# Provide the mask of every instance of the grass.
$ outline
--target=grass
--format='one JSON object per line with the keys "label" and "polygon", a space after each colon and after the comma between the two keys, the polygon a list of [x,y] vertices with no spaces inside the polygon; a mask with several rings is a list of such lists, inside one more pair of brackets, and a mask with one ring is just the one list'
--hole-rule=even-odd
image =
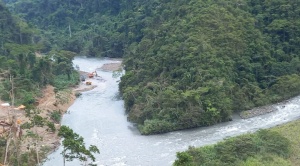
{"label": "grass", "polygon": [[295,121],[291,122],[290,122],[283,125],[277,126],[269,130],[280,132],[279,133],[288,139],[291,143],[291,153],[289,158],[288,158],[293,166],[299,166],[300,164],[300,120]]}
{"label": "grass", "polygon": [[215,165],[213,166],[225,165],[232,166],[230,165],[247,166],[300,166],[300,120],[291,122],[269,129],[261,130],[251,134],[247,134],[227,139],[216,144],[197,148],[191,146],[186,152],[177,152],[177,158],[174,165],[183,166],[205,165],[206,166]]}

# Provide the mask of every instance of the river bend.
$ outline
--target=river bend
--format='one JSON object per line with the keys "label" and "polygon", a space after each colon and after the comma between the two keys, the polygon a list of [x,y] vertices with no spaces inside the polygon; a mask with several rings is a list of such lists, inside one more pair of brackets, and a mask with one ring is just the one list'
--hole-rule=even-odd
{"label": "river bend", "polygon": [[[176,157],[176,152],[185,150],[190,146],[201,146],[215,143],[227,137],[234,136],[249,132],[252,132],[262,128],[267,128],[300,118],[300,97],[296,97],[283,104],[276,104],[277,111],[260,116],[248,119],[241,119],[237,116],[233,116],[233,121],[219,124],[213,126],[194,129],[181,131],[177,131],[159,135],[145,136],[140,135],[136,128],[132,123],[128,122],[124,112],[123,101],[118,98],[118,83],[120,78],[112,78],[112,72],[108,72],[97,70],[97,73],[106,80],[105,82],[100,80],[96,82],[97,87],[91,91],[83,92],[81,97],[77,99],[69,109],[70,113],[63,116],[62,125],[67,125],[84,138],[87,146],[91,144],[95,145],[99,148],[101,153],[96,155],[97,165],[118,166],[165,166],[172,165]],[[116,62],[116,60],[101,58],[95,58],[77,57],[73,61],[74,65],[79,65],[80,70],[91,72],[100,67],[104,64]],[[58,166],[63,165],[63,160],[61,154],[62,147],[50,155],[48,160],[42,165],[47,166]],[[75,166],[81,164],[77,161],[67,162],[65,166]]]}

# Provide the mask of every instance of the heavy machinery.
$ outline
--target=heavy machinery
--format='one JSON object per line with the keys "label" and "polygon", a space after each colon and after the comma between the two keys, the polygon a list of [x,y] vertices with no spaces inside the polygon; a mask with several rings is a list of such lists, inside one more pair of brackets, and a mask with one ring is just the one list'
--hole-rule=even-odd
{"label": "heavy machinery", "polygon": [[93,78],[94,76],[94,74],[93,73],[89,73],[88,76],[89,78]]}

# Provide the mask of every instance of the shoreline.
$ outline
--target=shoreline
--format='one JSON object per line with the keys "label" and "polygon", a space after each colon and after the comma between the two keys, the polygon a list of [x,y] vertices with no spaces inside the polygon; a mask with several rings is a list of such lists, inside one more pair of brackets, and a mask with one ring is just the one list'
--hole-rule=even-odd
{"label": "shoreline", "polygon": [[242,119],[247,119],[258,116],[270,113],[278,110],[277,108],[272,105],[266,105],[268,106],[264,106],[253,108],[253,109],[240,112],[239,115]]}
{"label": "shoreline", "polygon": [[267,105],[253,108],[249,110],[242,111],[239,113],[238,113],[241,118],[244,119],[248,119],[254,117],[263,115],[277,111],[278,111],[278,107],[281,108],[285,108],[286,105],[291,101],[297,97],[298,96],[295,96],[291,98],[283,101],[272,104]]}
{"label": "shoreline", "polygon": [[[48,155],[52,153],[58,149],[61,144],[60,142],[61,138],[58,135],[58,131],[62,125],[60,121],[60,123],[56,124],[55,123],[56,131],[57,132],[51,133],[48,132],[43,135],[44,138],[42,142],[44,144],[41,146],[48,146],[49,148],[49,150],[46,155],[45,158],[46,159]],[[61,119],[67,112],[68,114],[68,109],[73,105],[77,98],[75,93],[79,93],[89,91],[97,87],[96,85],[91,85],[88,87],[84,84],[82,82],[77,85],[77,86],[70,89],[71,91],[70,98],[69,102],[63,105],[64,109],[60,109],[61,111]],[[49,143],[45,138],[49,137],[52,141]],[[52,109],[52,111],[55,111],[55,109]],[[45,130],[45,127],[44,128]]]}
{"label": "shoreline", "polygon": [[[80,74],[86,78],[85,81],[80,81],[80,83],[76,86],[69,89],[72,91],[71,95],[71,99],[64,107],[61,114],[62,117],[60,118],[63,118],[64,114],[68,113],[68,110],[70,106],[74,104],[74,103],[77,98],[76,96],[82,92],[86,92],[92,90],[98,86],[94,84],[96,83],[95,82],[100,80],[101,81],[106,81],[100,76],[96,76],[93,78],[89,78],[88,75],[90,73],[83,71],[78,71]],[[121,69],[121,63],[108,63],[110,64],[105,64],[101,67],[96,69],[97,70],[110,71],[112,72]],[[49,152],[46,155],[45,160],[47,157],[47,156],[57,150],[60,145],[60,142],[61,138],[57,136],[57,132],[59,132],[57,131],[51,135],[53,135],[54,136],[51,138],[55,138],[55,142],[51,144],[56,145],[51,147]],[[57,130],[59,130],[60,126],[61,126],[61,122],[60,122],[57,127]],[[91,85],[87,85],[86,82],[91,82]],[[102,67],[105,66],[105,69]]]}
{"label": "shoreline", "polygon": [[[48,85],[44,88],[41,91],[42,96],[37,99],[36,107],[31,110],[38,110],[39,113],[37,114],[46,120],[44,126],[35,126],[29,129],[20,129],[21,133],[20,137],[25,134],[29,131],[34,133],[40,137],[40,140],[36,142],[35,150],[39,150],[39,155],[41,158],[41,162],[45,161],[48,155],[52,153],[58,149],[61,143],[60,142],[61,138],[58,135],[58,131],[61,125],[61,121],[59,122],[53,122],[51,119],[51,114],[57,110],[60,114],[61,119],[63,118],[64,114],[68,113],[68,110],[72,104],[73,105],[78,96],[76,96],[82,92],[90,91],[98,86],[95,85],[96,81],[105,81],[102,77],[96,76],[93,78],[88,78],[89,72],[79,71],[80,75],[84,75],[86,79],[74,87],[70,87],[67,89],[54,93],[54,86]],[[10,127],[16,125],[16,121],[21,122],[16,126],[20,126],[27,123],[31,123],[31,118],[26,116],[27,112],[23,109],[16,109],[17,107],[8,106],[4,106],[0,105],[0,124],[4,124],[8,126],[4,127],[0,127],[0,135],[7,135]],[[27,152],[27,148],[29,144],[32,144],[33,138],[26,138],[21,140],[20,151]],[[105,72],[106,71],[110,71],[112,72],[116,70],[116,66],[120,66],[117,68],[121,68],[121,63],[114,63],[112,64],[105,64],[106,68]],[[54,123],[55,128],[54,132],[50,131],[47,125],[47,121]],[[91,82],[92,85],[87,85],[86,82]],[[4,104],[6,102],[0,101],[0,104]],[[100,70],[104,70],[101,66]]]}

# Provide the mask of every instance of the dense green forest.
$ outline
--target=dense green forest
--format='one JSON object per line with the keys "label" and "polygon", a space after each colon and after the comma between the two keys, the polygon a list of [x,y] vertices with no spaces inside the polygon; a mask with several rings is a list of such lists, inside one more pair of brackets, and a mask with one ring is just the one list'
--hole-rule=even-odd
{"label": "dense green forest", "polygon": [[46,47],[42,51],[47,52],[51,48],[66,50],[90,56],[96,56],[119,57],[123,55],[123,52],[125,40],[121,33],[119,33],[117,29],[120,18],[119,13],[121,4],[120,0],[109,1],[105,0],[89,0],[85,1],[79,0],[41,0],[4,0],[10,10],[40,29],[42,34],[48,39],[43,42]]}
{"label": "dense green forest", "polygon": [[[9,103],[14,107],[22,104],[26,106],[26,110],[20,112],[19,116],[14,109],[9,108],[7,115],[2,116],[7,110],[1,106],[1,121],[0,150],[0,163],[7,165],[40,165],[40,160],[46,157],[50,149],[44,145],[37,150],[38,142],[43,138],[37,132],[29,129],[36,127],[47,127],[46,131],[51,132],[55,132],[56,128],[54,123],[60,122],[61,111],[55,111],[49,115],[49,118],[44,118],[38,114],[42,111],[35,108],[36,103],[39,97],[43,95],[41,90],[49,84],[55,86],[55,92],[58,92],[76,84],[79,82],[79,74],[73,70],[72,61],[75,53],[69,51],[56,49],[49,46],[49,52],[42,55],[38,53],[46,48],[44,41],[48,40],[40,31],[30,23],[20,17],[11,13],[0,0],[0,100]],[[56,101],[60,103],[68,101],[70,99],[64,99],[61,93],[56,93]],[[21,113],[29,119],[31,119],[17,127],[16,123],[21,124]],[[27,146],[26,150],[21,145]]]}
{"label": "dense green forest", "polygon": [[59,90],[75,84],[78,82],[78,74],[73,71],[72,60],[75,55],[76,54],[69,51],[59,50],[51,50],[48,55],[38,56],[34,53],[41,51],[45,46],[43,43],[44,37],[38,32],[40,31],[20,18],[11,14],[5,6],[0,2],[0,41],[1,45],[0,50],[0,94],[1,100],[8,101],[13,105],[20,104],[30,105],[34,104],[37,96],[40,95],[40,89],[49,84],[54,85]]}
{"label": "dense green forest", "polygon": [[135,0],[125,1],[89,0],[85,1],[43,0],[5,0],[9,9],[38,29],[41,29],[40,34],[46,38],[40,41],[43,46],[40,50],[44,52],[50,51],[52,47],[58,50],[66,50],[86,55],[94,56],[123,57],[126,73],[121,79],[120,88],[130,120],[138,124],[141,133],[147,134],[159,133],[188,128],[212,125],[219,122],[231,120],[231,113],[284,100],[300,93],[300,63],[299,58],[300,28],[300,2],[295,0],[190,0],[177,0],[173,1],[163,0],[139,1]]}
{"label": "dense green forest", "polygon": [[151,10],[145,10],[143,37],[140,42],[132,43],[129,48],[124,61],[126,73],[122,78],[120,85],[120,89],[123,94],[126,109],[129,114],[129,119],[139,124],[140,131],[144,134],[158,133],[187,128],[210,125],[220,122],[230,120],[231,113],[283,100],[296,95],[300,93],[300,66],[299,57],[300,53],[298,47],[300,39],[299,27],[300,19],[299,1],[289,1],[285,0],[277,1],[227,1],[223,0],[215,1],[196,0],[184,1],[163,1],[158,4],[153,3]]}

